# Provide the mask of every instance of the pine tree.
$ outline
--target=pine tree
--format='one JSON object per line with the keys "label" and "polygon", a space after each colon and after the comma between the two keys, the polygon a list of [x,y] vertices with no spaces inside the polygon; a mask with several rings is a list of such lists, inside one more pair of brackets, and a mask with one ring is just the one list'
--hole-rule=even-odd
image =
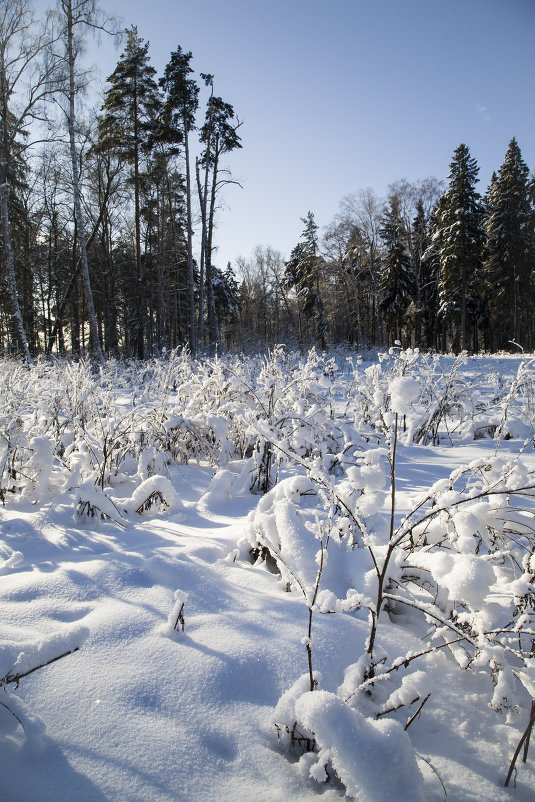
{"label": "pine tree", "polygon": [[329,329],[328,321],[324,309],[320,288],[320,267],[323,262],[318,253],[318,240],[317,233],[318,227],[315,222],[313,213],[309,211],[306,218],[300,218],[305,225],[300,243],[293,249],[289,260],[286,264],[286,281],[289,288],[294,287],[301,302],[301,310],[305,320],[313,322],[315,337],[318,346],[323,350],[326,346],[326,339]]}
{"label": "pine tree", "polygon": [[195,129],[195,117],[198,106],[199,87],[190,76],[193,72],[190,64],[192,52],[185,53],[180,46],[171,55],[170,62],[165,66],[164,74],[159,83],[165,94],[164,110],[163,115],[164,123],[162,134],[169,143],[183,144],[186,175],[187,256],[188,304],[188,342],[192,355],[196,354],[195,319],[195,280],[193,258],[192,196],[189,145],[189,133]]}
{"label": "pine tree", "polygon": [[414,304],[413,325],[415,346],[434,347],[434,336],[437,308],[437,290],[436,273],[433,269],[433,263],[429,255],[430,237],[430,221],[426,215],[423,203],[421,199],[417,202],[415,216],[412,222],[412,266],[415,284],[414,293]]}
{"label": "pine tree", "polygon": [[380,289],[381,297],[381,308],[387,324],[387,332],[396,339],[401,339],[405,315],[413,297],[414,283],[410,261],[406,246],[406,234],[400,212],[400,205],[399,198],[393,194],[389,200],[389,206],[383,218],[383,228],[379,231],[386,250],[382,265]]}
{"label": "pine tree", "polygon": [[490,344],[493,349],[502,348],[511,340],[530,348],[533,344],[531,268],[530,253],[531,227],[531,206],[529,194],[529,170],[522,158],[520,149],[514,137],[509,144],[504,161],[497,174],[493,175],[486,198],[486,220],[487,244],[484,271],[486,293],[490,314]]}
{"label": "pine tree", "polygon": [[[200,140],[205,146],[204,151],[197,165],[197,171],[200,166],[204,167],[205,172],[204,189],[201,189],[200,181],[198,176],[199,194],[202,214],[203,238],[201,253],[201,282],[204,266],[207,299],[209,340],[212,347],[219,343],[219,337],[212,275],[213,271],[212,261],[213,237],[216,204],[218,191],[224,183],[231,183],[231,178],[221,179],[221,171],[220,160],[223,155],[243,146],[237,131],[241,124],[235,116],[233,107],[212,94],[208,101],[205,120],[200,132]],[[199,318],[199,343],[202,338],[202,306],[203,290],[202,285],[200,289]],[[202,76],[207,80],[213,85],[213,76]],[[210,190],[208,199],[208,184],[211,173]]]}
{"label": "pine tree", "polygon": [[475,159],[471,157],[467,146],[462,144],[455,150],[449,173],[449,189],[440,197],[435,214],[433,244],[436,249],[439,271],[438,289],[439,293],[439,312],[443,325],[443,350],[450,346],[456,351],[469,349],[476,344],[476,330],[478,319],[479,283],[485,234],[483,226],[483,207],[480,196],[475,189],[479,170]]}
{"label": "pine tree", "polygon": [[126,33],[126,45],[114,71],[107,80],[111,87],[106,91],[102,117],[99,122],[99,133],[102,147],[110,148],[132,166],[132,178],[134,190],[136,286],[135,303],[135,331],[133,336],[137,358],[144,359],[145,339],[145,298],[143,269],[141,253],[141,214],[140,205],[141,163],[142,157],[150,152],[155,123],[160,113],[161,104],[155,77],[156,71],[150,64],[148,55],[149,43],[138,36],[137,28],[133,25]]}
{"label": "pine tree", "polygon": [[147,174],[142,184],[142,217],[145,227],[145,269],[151,276],[148,297],[150,312],[147,339],[161,353],[162,347],[171,348],[184,341],[178,336],[181,320],[185,318],[183,301],[186,287],[186,253],[187,249],[184,226],[184,177],[176,168],[173,158],[166,152],[158,149],[148,164]]}

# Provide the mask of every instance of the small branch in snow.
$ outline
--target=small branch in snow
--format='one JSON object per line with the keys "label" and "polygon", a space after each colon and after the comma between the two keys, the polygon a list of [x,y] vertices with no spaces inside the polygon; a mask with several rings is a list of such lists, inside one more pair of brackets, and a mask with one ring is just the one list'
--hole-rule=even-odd
{"label": "small branch in snow", "polygon": [[4,702],[0,701],[0,705],[1,705],[10,713],[11,713],[18,722],[23,729],[24,729],[24,724],[20,717],[6,704]]}
{"label": "small branch in snow", "polygon": [[512,759],[504,785],[504,787],[508,787],[519,754],[523,746],[526,744],[523,757],[523,762],[525,762],[527,758],[527,747],[535,721],[535,700],[532,701],[530,716],[527,727],[519,741]]}
{"label": "small branch in snow", "polygon": [[447,792],[446,787],[440,775],[433,765],[429,759],[419,753],[415,753],[417,758],[423,760],[430,768],[436,776],[440,782],[442,786],[444,793],[444,797],[447,798]]}
{"label": "small branch in snow", "polygon": [[17,674],[10,674],[9,672],[4,677],[0,679],[0,687],[6,685],[13,683],[16,683],[16,688],[18,688],[21,679],[65,657],[79,650],[79,646],[65,652],[25,672]]}
{"label": "small branch in snow", "polygon": [[179,631],[179,623],[183,632],[185,628],[185,621],[183,612],[184,610],[184,601],[181,605],[173,628],[175,631]]}
{"label": "small branch in snow", "polygon": [[404,727],[404,731],[406,731],[415,719],[418,718],[420,714],[423,707],[429,698],[431,694],[429,693],[423,700],[415,712],[410,718],[407,722]]}

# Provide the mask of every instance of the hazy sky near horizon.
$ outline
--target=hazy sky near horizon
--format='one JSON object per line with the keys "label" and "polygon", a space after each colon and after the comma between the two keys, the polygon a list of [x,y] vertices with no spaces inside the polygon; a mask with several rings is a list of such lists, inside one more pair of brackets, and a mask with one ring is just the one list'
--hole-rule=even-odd
{"label": "hazy sky near horizon", "polygon": [[[528,167],[535,168],[534,52],[535,30],[535,0],[234,0],[101,0],[100,7],[121,17],[124,28],[136,24],[139,35],[150,42],[150,59],[159,76],[177,45],[192,53],[194,71],[215,74],[215,92],[233,105],[241,121],[242,150],[232,153],[226,162],[243,188],[227,186],[218,220],[216,265],[223,267],[239,255],[249,256],[256,244],[270,245],[287,257],[304,229],[301,219],[311,209],[320,228],[330,223],[343,196],[370,186],[382,197],[390,183],[404,177],[411,181],[432,175],[446,180],[454,148],[465,141],[480,167],[480,190],[483,194],[493,171],[499,168],[511,137],[516,136]],[[103,80],[112,72],[123,48],[89,42],[87,62],[97,64]]]}

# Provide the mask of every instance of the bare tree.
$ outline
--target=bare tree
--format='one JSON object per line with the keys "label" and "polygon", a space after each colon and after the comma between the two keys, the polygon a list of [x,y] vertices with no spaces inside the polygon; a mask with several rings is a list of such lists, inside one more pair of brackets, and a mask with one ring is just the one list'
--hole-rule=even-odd
{"label": "bare tree", "polygon": [[366,252],[367,274],[371,289],[373,310],[373,316],[376,328],[375,335],[372,339],[381,346],[383,340],[379,293],[380,289],[381,249],[380,231],[383,204],[372,188],[367,188],[358,192],[344,197],[341,202],[341,209],[337,219],[353,225],[359,232],[359,241],[365,245]]}

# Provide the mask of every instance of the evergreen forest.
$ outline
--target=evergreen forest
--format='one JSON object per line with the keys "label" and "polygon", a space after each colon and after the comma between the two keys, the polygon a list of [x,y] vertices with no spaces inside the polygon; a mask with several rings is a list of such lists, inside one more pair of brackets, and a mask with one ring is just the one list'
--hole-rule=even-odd
{"label": "evergreen forest", "polygon": [[150,62],[149,47],[134,25],[122,33],[121,52],[114,71],[107,79],[101,106],[90,111],[83,103],[92,80],[84,70],[81,56],[94,29],[117,36],[117,30],[92,0],[58,0],[51,14],[37,21],[29,0],[14,0],[1,6],[0,33],[0,354],[32,361],[41,354],[88,355],[100,361],[109,356],[148,358],[184,346],[194,355],[225,350],[247,351],[282,343],[303,349],[339,345],[361,348],[392,345],[458,352],[535,349],[533,304],[535,288],[535,181],[513,137],[483,196],[478,191],[478,164],[465,143],[454,150],[446,183],[434,178],[393,181],[384,200],[368,187],[343,198],[331,223],[320,230],[311,211],[303,210],[302,235],[288,257],[269,246],[259,246],[249,258],[238,257],[235,264],[217,265],[218,210],[229,185],[239,183],[228,170],[227,155],[242,148],[242,123],[232,105],[218,95],[215,75],[193,72],[192,53],[177,45],[160,77]]}

